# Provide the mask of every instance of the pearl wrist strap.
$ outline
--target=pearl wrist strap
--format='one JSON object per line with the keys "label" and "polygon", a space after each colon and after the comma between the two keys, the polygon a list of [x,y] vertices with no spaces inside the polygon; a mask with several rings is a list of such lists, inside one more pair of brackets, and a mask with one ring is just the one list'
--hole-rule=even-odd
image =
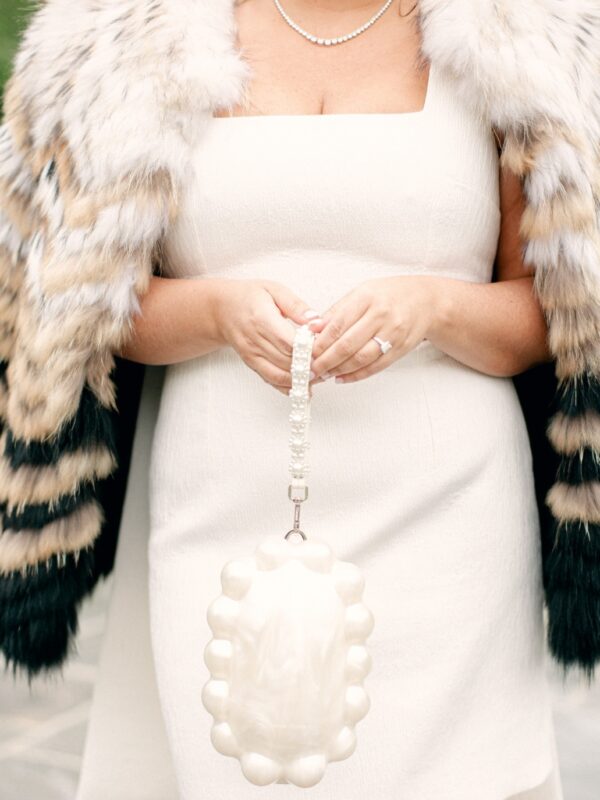
{"label": "pearl wrist strap", "polygon": [[304,539],[308,538],[300,528],[300,505],[308,498],[308,488],[305,477],[309,471],[307,460],[307,451],[310,445],[308,439],[310,416],[309,374],[315,333],[309,330],[308,323],[297,327],[293,345],[291,370],[292,386],[289,394],[292,406],[289,418],[291,429],[289,440],[291,455],[289,466],[290,482],[288,488],[288,496],[294,504],[294,517],[293,526],[285,535],[286,540],[293,532],[298,534]]}

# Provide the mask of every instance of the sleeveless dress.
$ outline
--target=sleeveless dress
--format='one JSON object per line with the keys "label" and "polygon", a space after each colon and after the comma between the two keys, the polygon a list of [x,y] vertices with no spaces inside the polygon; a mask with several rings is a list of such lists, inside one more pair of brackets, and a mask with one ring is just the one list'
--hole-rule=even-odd
{"label": "sleeveless dress", "polygon": [[[364,601],[374,614],[375,626],[368,643],[374,666],[365,681],[372,707],[357,727],[358,746],[350,758],[329,765],[321,782],[309,790],[313,799],[505,800],[510,797],[561,800],[545,657],[540,541],[528,436],[512,380],[478,373],[425,342],[371,378],[344,386],[331,380],[314,386],[311,408],[309,498],[302,508],[303,530],[330,543],[338,558],[358,563],[366,577]],[[433,275],[480,283],[490,281],[500,227],[498,157],[492,132],[468,109],[450,78],[431,66],[425,107],[419,112],[211,118],[200,142],[180,202],[181,213],[165,245],[170,277],[277,280],[321,312],[361,282],[378,276]],[[212,719],[200,701],[208,675],[202,652],[211,635],[205,611],[220,591],[220,570],[228,559],[251,554],[265,535],[289,530],[293,509],[287,494],[289,399],[264,382],[230,347],[166,368],[149,458],[148,589],[150,636],[159,702],[180,796],[184,800],[299,796],[297,786],[255,787],[243,777],[238,761],[219,754],[209,741]]]}

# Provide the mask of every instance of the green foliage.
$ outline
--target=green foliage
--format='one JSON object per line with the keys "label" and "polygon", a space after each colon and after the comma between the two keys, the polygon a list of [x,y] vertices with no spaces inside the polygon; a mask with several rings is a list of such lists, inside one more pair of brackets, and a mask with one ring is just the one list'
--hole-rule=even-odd
{"label": "green foliage", "polygon": [[11,66],[19,35],[25,26],[27,19],[32,7],[32,3],[25,0],[0,0],[0,105],[2,96],[2,88],[11,71]]}

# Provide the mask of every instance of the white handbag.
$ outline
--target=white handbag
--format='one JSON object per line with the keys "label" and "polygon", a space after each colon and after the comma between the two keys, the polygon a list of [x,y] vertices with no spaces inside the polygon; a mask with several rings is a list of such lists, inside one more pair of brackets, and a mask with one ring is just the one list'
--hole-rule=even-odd
{"label": "white handbag", "polygon": [[355,726],[368,712],[371,703],[363,684],[372,664],[365,643],[374,626],[374,616],[363,603],[364,575],[354,563],[337,560],[327,542],[308,538],[299,526],[301,504],[308,497],[306,456],[310,415],[309,372],[315,334],[304,324],[296,329],[292,357],[290,482],[287,494],[294,504],[294,526],[285,534],[268,535],[251,556],[228,561],[221,570],[222,593],[210,605],[206,615],[213,635],[203,654],[211,676],[202,689],[202,703],[214,719],[211,730],[211,742],[219,753],[239,759],[243,774],[252,784],[291,783],[301,787],[311,787],[322,779],[328,762],[346,759],[354,752],[357,743]]}

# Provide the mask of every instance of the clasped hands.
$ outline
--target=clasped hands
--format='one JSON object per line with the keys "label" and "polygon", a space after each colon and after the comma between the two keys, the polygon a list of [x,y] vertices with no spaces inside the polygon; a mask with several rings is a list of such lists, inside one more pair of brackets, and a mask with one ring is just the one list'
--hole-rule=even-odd
{"label": "clasped hands", "polygon": [[[369,279],[358,285],[321,313],[307,308],[307,304],[283,283],[265,279],[216,279],[207,285],[212,289],[211,339],[219,345],[229,345],[236,351],[245,364],[279,392],[288,395],[291,384],[291,361],[294,330],[290,322],[309,325],[316,335],[313,345],[309,389],[311,395],[313,385],[329,378],[345,383],[361,380],[382,370],[411,350],[425,338],[430,339],[438,333],[438,322],[443,323],[445,303],[444,278],[429,275],[419,276],[408,275]],[[391,348],[384,354],[373,336],[392,342]]]}
{"label": "clasped hands", "polygon": [[[311,385],[332,378],[338,383],[348,383],[361,380],[381,371],[410,351],[430,334],[436,318],[438,282],[434,276],[411,276],[370,279],[358,285],[321,314],[311,310],[304,314],[305,320],[310,319],[309,328],[316,333],[311,364]],[[392,342],[391,348],[384,354],[373,336]]]}

